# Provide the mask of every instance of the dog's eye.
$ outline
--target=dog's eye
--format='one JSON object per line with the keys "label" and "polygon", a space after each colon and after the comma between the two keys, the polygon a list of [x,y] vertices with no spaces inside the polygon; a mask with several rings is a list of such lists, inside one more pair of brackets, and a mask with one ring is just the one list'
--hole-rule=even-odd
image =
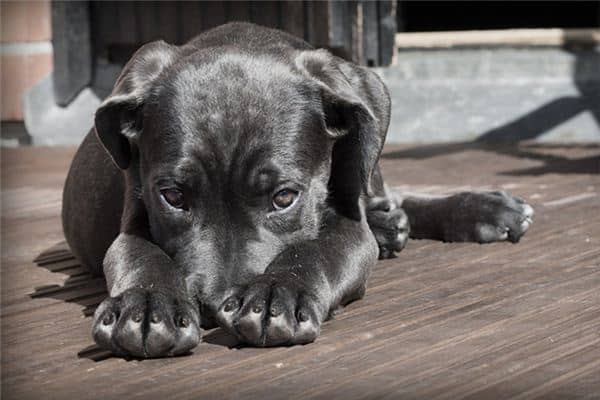
{"label": "dog's eye", "polygon": [[283,189],[276,193],[273,197],[273,205],[275,209],[279,210],[284,209],[292,205],[298,196],[298,192],[294,191],[290,189]]}
{"label": "dog's eye", "polygon": [[162,196],[168,204],[175,208],[182,209],[186,209],[184,194],[180,190],[172,188],[167,188],[160,191]]}

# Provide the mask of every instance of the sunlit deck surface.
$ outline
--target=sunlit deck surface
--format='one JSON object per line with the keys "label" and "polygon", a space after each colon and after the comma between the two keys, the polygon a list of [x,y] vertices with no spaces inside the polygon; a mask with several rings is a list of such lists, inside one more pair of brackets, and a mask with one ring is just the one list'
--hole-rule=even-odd
{"label": "sunlit deck surface", "polygon": [[519,244],[445,244],[428,241],[412,241],[396,259],[379,262],[372,274],[366,297],[323,325],[321,336],[311,345],[268,349],[238,347],[234,339],[219,329],[204,333],[204,341],[189,356],[141,361],[116,358],[94,346],[90,335],[92,310],[106,296],[103,279],[93,278],[73,258],[64,244],[60,219],[61,189],[74,148],[42,149],[2,149],[1,383],[2,399],[112,399],[248,398],[263,399],[428,399],[487,398],[600,399],[600,145],[544,145],[523,143],[518,146],[483,145],[387,146],[381,161],[390,186],[436,193],[469,188],[503,188],[527,199],[537,209],[533,227]]}

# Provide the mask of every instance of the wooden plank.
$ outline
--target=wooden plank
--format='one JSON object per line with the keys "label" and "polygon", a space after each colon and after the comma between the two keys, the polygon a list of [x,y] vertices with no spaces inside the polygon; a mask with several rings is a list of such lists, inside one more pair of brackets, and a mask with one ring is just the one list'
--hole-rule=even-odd
{"label": "wooden plank", "polygon": [[225,11],[224,6],[222,2],[218,2],[205,2],[201,3],[202,25],[202,31],[221,25],[226,22]]}
{"label": "wooden plank", "polygon": [[115,11],[117,11],[118,21],[118,25],[120,33],[120,42],[125,44],[138,45],[141,41],[138,35],[137,19],[135,15],[136,10],[135,1],[125,1],[115,4]]}
{"label": "wooden plank", "polygon": [[296,0],[289,1],[281,1],[281,28],[286,31],[300,38],[304,39],[305,35],[304,5],[302,1]]}
{"label": "wooden plank", "polygon": [[352,45],[351,49],[352,61],[358,64],[364,65],[364,56],[363,51],[364,47],[363,43],[364,39],[364,35],[362,23],[363,19],[363,15],[362,2],[356,2],[356,10],[352,13],[351,17],[352,37]]}
{"label": "wooden plank", "polygon": [[386,66],[392,64],[396,52],[396,48],[394,44],[395,34],[397,33],[396,14],[396,2],[391,0],[379,0],[377,3],[378,7],[379,33],[379,65]]}
{"label": "wooden plank", "polygon": [[329,46],[330,14],[329,2],[305,2],[304,5],[306,12],[306,18],[307,22],[306,27],[306,36],[308,42],[317,47],[325,47]]}
{"label": "wooden plank", "polygon": [[280,28],[280,11],[280,2],[276,1],[262,1],[252,1],[250,10],[251,18],[252,22],[262,26],[276,28]]}
{"label": "wooden plank", "polygon": [[378,6],[377,2],[372,2],[368,1],[362,3],[362,16],[363,42],[363,56],[364,58],[363,63],[368,66],[372,67],[380,65],[379,54],[379,29]]}
{"label": "wooden plank", "polygon": [[358,39],[355,35],[353,28],[358,8],[356,2],[329,2],[329,41],[327,46],[334,54],[347,60],[358,60],[356,55],[353,53],[354,45],[354,41]]}
{"label": "wooden plank", "polygon": [[184,1],[180,3],[180,11],[182,19],[182,32],[183,42],[185,42],[199,34],[202,30],[202,14],[201,3],[194,2],[190,1]]}
{"label": "wooden plank", "polygon": [[135,15],[139,41],[143,44],[159,39],[161,35],[158,23],[158,11],[157,4],[151,1],[140,1],[135,3]]}
{"label": "wooden plank", "polygon": [[157,29],[158,33],[157,37],[171,44],[175,44],[179,43],[179,25],[178,12],[179,10],[177,2],[159,2],[155,5],[158,23],[155,29]]}
{"label": "wooden plank", "polygon": [[251,21],[250,14],[250,1],[234,1],[226,3],[227,9],[227,17],[229,21]]}
{"label": "wooden plank", "polygon": [[88,2],[52,2],[52,34],[54,69],[52,76],[53,80],[54,99],[59,106],[67,106],[79,93],[84,88],[90,83],[92,76],[92,60],[90,30],[89,7]]}

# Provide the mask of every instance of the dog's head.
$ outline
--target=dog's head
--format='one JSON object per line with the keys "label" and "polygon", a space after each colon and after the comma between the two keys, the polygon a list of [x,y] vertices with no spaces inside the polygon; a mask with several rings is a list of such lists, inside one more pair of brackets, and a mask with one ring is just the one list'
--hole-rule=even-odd
{"label": "dog's head", "polygon": [[170,255],[188,265],[220,265],[235,275],[231,279],[244,279],[243,274],[259,272],[284,248],[304,240],[316,239],[327,213],[334,209],[352,219],[361,219],[360,194],[369,192],[370,178],[383,144],[385,129],[356,89],[364,84],[359,75],[353,74],[339,60],[323,50],[282,50],[280,54],[256,54],[225,48],[198,51],[188,46],[178,47],[155,41],[140,49],[124,69],[113,91],[96,113],[96,134],[118,167],[130,170],[133,181],[139,179],[140,200],[144,203],[153,240]]}

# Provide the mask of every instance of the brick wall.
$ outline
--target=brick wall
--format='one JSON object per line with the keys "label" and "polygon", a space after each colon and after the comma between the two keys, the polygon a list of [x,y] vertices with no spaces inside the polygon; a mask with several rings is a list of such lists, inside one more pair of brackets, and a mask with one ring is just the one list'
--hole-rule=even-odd
{"label": "brick wall", "polygon": [[1,85],[1,120],[6,121],[17,121],[23,119],[22,104],[22,97],[25,91],[52,72],[51,17],[50,0],[40,1],[2,1],[0,5],[0,12],[1,16],[0,27]]}

